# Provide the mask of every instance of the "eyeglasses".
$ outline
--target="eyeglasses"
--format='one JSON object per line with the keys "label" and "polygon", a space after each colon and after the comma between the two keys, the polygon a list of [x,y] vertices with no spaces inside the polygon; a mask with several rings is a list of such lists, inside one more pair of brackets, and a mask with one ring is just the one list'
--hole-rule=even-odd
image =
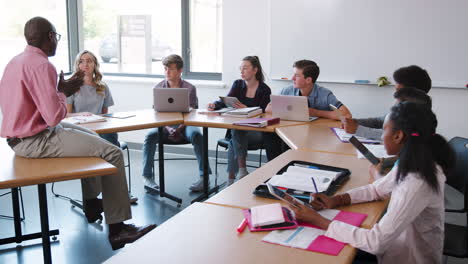
{"label": "eyeglasses", "polygon": [[61,35],[56,32],[52,31],[49,32],[55,34],[55,37],[58,42],[61,38]]}

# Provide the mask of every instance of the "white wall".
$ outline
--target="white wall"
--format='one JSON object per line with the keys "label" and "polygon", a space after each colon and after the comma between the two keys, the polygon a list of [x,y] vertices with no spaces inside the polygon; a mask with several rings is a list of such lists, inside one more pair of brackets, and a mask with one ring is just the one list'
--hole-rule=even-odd
{"label": "white wall", "polygon": [[[239,65],[242,58],[248,55],[258,55],[267,74],[270,70],[270,44],[269,27],[270,19],[280,19],[287,23],[288,19],[295,19],[293,14],[287,14],[283,17],[269,18],[269,0],[224,0],[223,7],[223,74],[222,83],[226,84],[226,88],[215,88],[220,82],[199,82],[193,81],[197,86],[200,107],[204,107],[209,102],[226,93],[234,80],[239,78]],[[355,117],[365,117],[381,115],[387,112],[393,101],[392,97],[393,87],[378,87],[370,85],[340,84],[326,83],[322,85],[332,90],[340,100],[348,106]],[[449,139],[454,136],[468,137],[468,122],[464,123],[468,112],[468,89],[447,89],[433,88],[430,93],[433,99],[433,108],[439,118],[439,127],[438,131]],[[105,80],[111,88],[116,105],[110,111],[127,111],[152,107],[152,87],[161,80],[155,79],[115,78],[106,76]],[[121,139],[131,142],[142,143],[147,130],[121,133]],[[209,141],[210,149],[214,149],[217,140],[224,135],[224,130],[216,129],[210,129],[210,137]],[[289,81],[275,81],[267,80],[274,93],[278,93],[281,88],[289,85]],[[0,122],[2,117],[0,113]]]}
{"label": "white wall", "polygon": [[[238,68],[239,62],[245,55],[258,55],[267,74],[270,70],[270,46],[269,27],[270,19],[279,19],[285,22],[294,18],[294,14],[286,14],[282,17],[269,18],[269,0],[258,0],[254,1],[244,0],[224,0],[223,7],[224,12],[223,37],[224,48],[223,53],[223,82],[228,84],[239,77]],[[322,85],[332,90],[339,99],[350,108],[354,117],[367,117],[381,115],[387,112],[393,101],[392,97],[393,87],[379,87],[372,85],[338,84],[334,83],[323,83]],[[433,109],[437,115],[439,121],[438,132],[449,139],[454,136],[468,137],[468,123],[465,116],[468,111],[468,89],[449,89],[435,88],[430,91],[433,101]],[[267,80],[268,85],[273,89],[273,93],[278,93],[281,88],[291,84],[287,81],[275,81]],[[303,27],[306,33],[307,25]]]}

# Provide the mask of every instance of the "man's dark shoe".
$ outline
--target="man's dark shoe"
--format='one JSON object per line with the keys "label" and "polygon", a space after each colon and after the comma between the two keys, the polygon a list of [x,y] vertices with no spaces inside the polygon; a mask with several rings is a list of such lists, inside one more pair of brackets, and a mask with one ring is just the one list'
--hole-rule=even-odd
{"label": "man's dark shoe", "polygon": [[129,225],[125,224],[123,228],[117,233],[113,234],[109,234],[109,241],[113,250],[116,250],[125,246],[125,244],[134,242],[135,241],[143,236],[155,228],[157,225],[153,224],[145,226],[139,227],[138,227],[134,225]]}
{"label": "man's dark shoe", "polygon": [[84,200],[83,205],[83,209],[86,217],[88,221],[88,223],[93,223],[104,218],[102,216],[103,211],[103,207],[102,200],[97,198],[95,199]]}

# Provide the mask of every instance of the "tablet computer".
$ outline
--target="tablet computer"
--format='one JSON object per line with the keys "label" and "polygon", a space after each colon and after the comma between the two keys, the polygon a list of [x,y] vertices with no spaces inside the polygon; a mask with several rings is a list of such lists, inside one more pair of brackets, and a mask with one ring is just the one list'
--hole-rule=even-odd
{"label": "tablet computer", "polygon": [[267,182],[266,184],[270,193],[271,194],[275,197],[281,200],[286,202],[292,206],[297,207],[294,203],[294,201],[300,204],[302,204],[312,209],[314,208],[308,203],[302,201],[298,199],[283,191],[278,188]]}
{"label": "tablet computer", "polygon": [[236,103],[240,103],[240,102],[237,97],[220,96],[219,97],[222,101],[227,107],[234,107],[235,102]]}
{"label": "tablet computer", "polygon": [[369,149],[365,146],[354,136],[352,136],[349,140],[349,141],[362,155],[374,165],[376,165],[381,162],[380,161],[373,153],[369,151]]}

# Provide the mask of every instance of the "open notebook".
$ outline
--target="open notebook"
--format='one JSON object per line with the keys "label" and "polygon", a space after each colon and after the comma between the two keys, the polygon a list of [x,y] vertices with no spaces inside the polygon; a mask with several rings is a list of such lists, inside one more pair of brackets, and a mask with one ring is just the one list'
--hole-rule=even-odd
{"label": "open notebook", "polygon": [[[310,251],[318,252],[331,255],[338,255],[344,247],[345,243],[337,241],[329,237],[325,236],[326,231],[321,229],[318,227],[308,223],[298,221],[299,226],[297,229],[283,230],[276,230],[271,232],[262,239],[263,242],[271,243],[289,247],[298,248]],[[355,226],[360,226],[367,216],[366,214],[351,212],[328,209],[317,212],[322,215],[322,216],[330,220],[343,222]]]}

